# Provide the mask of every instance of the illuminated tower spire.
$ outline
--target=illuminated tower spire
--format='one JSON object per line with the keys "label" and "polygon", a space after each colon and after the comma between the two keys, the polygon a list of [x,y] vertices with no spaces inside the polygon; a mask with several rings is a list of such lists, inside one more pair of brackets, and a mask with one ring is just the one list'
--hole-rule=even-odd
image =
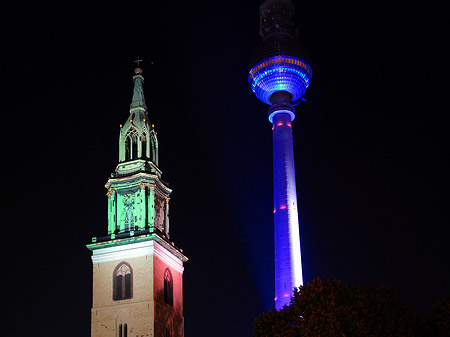
{"label": "illuminated tower spire", "polygon": [[[142,75],[142,70],[139,66],[135,68],[135,76],[133,76],[134,86],[132,101],[130,105],[130,113],[129,117],[125,123],[121,128],[119,142],[119,162],[141,159],[140,164],[145,165],[152,165],[155,169],[158,165],[158,143],[155,131],[149,120],[145,100],[143,88],[144,79]],[[118,169],[121,169],[123,165],[118,165]],[[138,58],[139,62],[143,61]]]}
{"label": "illuminated tower spire", "polygon": [[106,184],[108,223],[106,236],[92,238],[92,242],[86,246],[92,251],[93,281],[93,290],[91,318],[91,337],[160,336],[184,337],[183,298],[183,265],[187,260],[181,249],[177,248],[169,239],[169,205],[171,190],[166,183],[160,180],[162,173],[158,166],[158,145],[155,131],[149,120],[143,87],[144,80],[138,59],[138,64],[133,75],[134,89],[128,118],[120,130],[119,143],[119,163]]}
{"label": "illuminated tower spire", "polygon": [[263,45],[255,53],[252,59],[248,79],[251,89],[260,100],[270,105],[269,112],[269,120],[273,125],[273,164],[274,186],[274,232],[275,254],[275,305],[278,310],[289,303],[294,287],[298,287],[303,284],[297,199],[296,190],[292,134],[292,122],[296,116],[294,106],[298,104],[309,85],[312,74],[311,68],[305,61],[305,54],[296,39],[297,31],[294,27],[293,20],[294,6],[290,0],[267,0],[260,6],[260,34],[263,39]]}

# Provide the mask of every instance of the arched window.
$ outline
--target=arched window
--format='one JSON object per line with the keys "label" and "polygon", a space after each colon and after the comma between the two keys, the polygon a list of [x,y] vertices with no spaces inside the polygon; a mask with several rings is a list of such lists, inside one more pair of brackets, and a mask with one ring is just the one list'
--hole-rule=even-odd
{"label": "arched window", "polygon": [[114,269],[113,278],[113,300],[119,300],[128,299],[132,298],[132,280],[133,276],[131,267],[127,262],[122,262]]}
{"label": "arched window", "polygon": [[125,141],[125,160],[127,161],[131,160],[131,146],[130,139],[128,136]]}
{"label": "arched window", "polygon": [[125,137],[125,159],[126,161],[130,160],[134,160],[137,159],[138,151],[138,143],[137,145],[138,138],[138,134],[136,129],[132,127],[128,129],[128,130]]}
{"label": "arched window", "polygon": [[121,324],[123,323],[120,323],[118,329],[118,337],[127,337],[128,330],[127,323]]}
{"label": "arched window", "polygon": [[129,315],[127,311],[122,309],[117,313],[116,320],[116,333],[113,337],[128,337],[128,326],[127,322],[129,322]]}
{"label": "arched window", "polygon": [[165,271],[164,274],[164,302],[172,306],[173,306],[173,280],[172,275],[168,267]]}
{"label": "arched window", "polygon": [[147,159],[148,158],[147,151],[147,134],[144,132],[141,137],[141,158]]}
{"label": "arched window", "polygon": [[138,147],[137,138],[138,140],[137,134],[134,134],[132,138],[132,160],[136,160],[138,157]]}
{"label": "arched window", "polygon": [[150,132],[149,136],[150,144],[150,149],[149,158],[152,162],[158,166],[158,143],[155,131],[153,128]]}

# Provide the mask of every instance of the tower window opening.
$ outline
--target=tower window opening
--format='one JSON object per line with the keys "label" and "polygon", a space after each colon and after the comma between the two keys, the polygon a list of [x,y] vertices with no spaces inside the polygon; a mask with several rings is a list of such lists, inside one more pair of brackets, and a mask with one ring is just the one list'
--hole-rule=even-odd
{"label": "tower window opening", "polygon": [[126,161],[131,160],[131,158],[130,139],[131,138],[127,137],[125,143],[125,159]]}
{"label": "tower window opening", "polygon": [[132,270],[130,264],[123,262],[117,266],[114,270],[113,279],[113,289],[114,291],[113,296],[113,300],[117,301],[118,300],[128,299],[132,298]]}
{"label": "tower window opening", "polygon": [[133,160],[138,158],[138,149],[137,138],[136,134],[134,134],[132,140],[132,158]]}
{"label": "tower window opening", "polygon": [[118,336],[121,337],[127,337],[127,333],[128,331],[127,327],[127,323],[121,324],[123,323],[120,323],[118,329]]}
{"label": "tower window opening", "polygon": [[167,267],[164,273],[164,302],[170,305],[171,306],[173,306],[173,280],[172,275],[168,267]]}
{"label": "tower window opening", "polygon": [[145,132],[141,137],[141,157],[146,159],[148,158],[147,149],[147,135]]}
{"label": "tower window opening", "polygon": [[158,165],[158,145],[156,135],[156,133],[152,130],[150,133],[149,138],[150,142],[149,151],[150,149],[149,158],[150,160],[157,165]]}
{"label": "tower window opening", "polygon": [[137,145],[138,136],[137,135],[137,130],[133,128],[130,128],[127,133],[125,139],[125,160],[127,161],[136,159],[138,150]]}

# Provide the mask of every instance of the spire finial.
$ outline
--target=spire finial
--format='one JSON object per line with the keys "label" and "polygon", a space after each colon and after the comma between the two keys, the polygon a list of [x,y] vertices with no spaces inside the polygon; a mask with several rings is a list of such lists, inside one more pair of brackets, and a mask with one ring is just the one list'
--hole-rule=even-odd
{"label": "spire finial", "polygon": [[138,75],[142,74],[142,70],[139,66],[141,61],[142,63],[143,61],[143,59],[141,59],[140,60],[139,55],[136,60],[133,62],[137,63],[137,67],[135,69],[135,73],[136,75],[140,74]]}

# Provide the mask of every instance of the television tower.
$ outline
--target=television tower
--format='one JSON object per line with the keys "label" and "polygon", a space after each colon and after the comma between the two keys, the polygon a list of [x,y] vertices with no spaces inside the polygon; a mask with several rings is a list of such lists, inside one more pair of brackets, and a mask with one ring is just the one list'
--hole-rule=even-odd
{"label": "television tower", "polygon": [[294,27],[293,17],[294,11],[294,6],[290,0],[266,0],[260,7],[260,34],[263,39],[263,44],[255,53],[251,61],[251,68],[248,75],[248,81],[251,88],[259,100],[270,105],[268,113],[273,132],[274,223],[275,269],[275,308],[281,309],[290,302],[294,287],[303,285],[297,199],[296,190],[292,132],[291,124],[295,117],[295,111],[294,106],[298,104],[309,85],[312,75],[311,67],[305,62],[305,53],[296,39],[298,32]]}

